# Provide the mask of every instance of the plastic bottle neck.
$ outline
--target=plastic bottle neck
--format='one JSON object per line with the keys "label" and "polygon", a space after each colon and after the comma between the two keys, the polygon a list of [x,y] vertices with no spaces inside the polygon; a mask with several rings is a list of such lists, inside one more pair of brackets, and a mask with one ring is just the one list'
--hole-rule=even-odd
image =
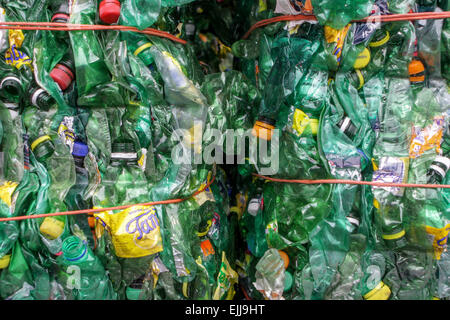
{"label": "plastic bottle neck", "polygon": [[84,169],[84,167],[85,169],[84,162],[85,157],[82,157],[73,155],[74,162],[76,167]]}
{"label": "plastic bottle neck", "polygon": [[75,236],[69,236],[69,237],[65,239],[62,245],[62,251],[64,259],[68,261],[73,263],[79,261],[86,256],[87,252],[87,246],[85,242],[84,242],[79,238]]}

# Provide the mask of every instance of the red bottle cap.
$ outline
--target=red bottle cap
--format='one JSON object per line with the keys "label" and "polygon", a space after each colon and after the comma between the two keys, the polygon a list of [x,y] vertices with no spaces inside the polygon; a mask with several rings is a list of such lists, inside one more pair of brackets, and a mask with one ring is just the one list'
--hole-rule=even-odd
{"label": "red bottle cap", "polygon": [[50,77],[58,84],[62,91],[66,90],[70,85],[74,79],[74,76],[71,70],[65,66],[61,64],[57,64],[50,74]]}
{"label": "red bottle cap", "polygon": [[107,24],[112,24],[117,22],[119,18],[120,14],[121,5],[119,1],[117,0],[104,0],[100,3],[99,10],[99,16],[102,22],[106,23]]}

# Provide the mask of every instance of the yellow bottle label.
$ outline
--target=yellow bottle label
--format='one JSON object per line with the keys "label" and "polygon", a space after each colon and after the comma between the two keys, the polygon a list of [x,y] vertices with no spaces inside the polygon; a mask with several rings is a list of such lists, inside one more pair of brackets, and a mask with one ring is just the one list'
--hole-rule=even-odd
{"label": "yellow bottle label", "polygon": [[10,209],[12,205],[12,196],[14,192],[18,185],[18,183],[12,182],[7,182],[0,186],[0,200],[2,200]]}
{"label": "yellow bottle label", "polygon": [[443,135],[444,129],[444,116],[436,116],[433,121],[433,123],[426,127],[422,128],[417,126],[413,126],[411,143],[410,145],[409,154],[410,158],[415,158],[421,155],[426,151],[435,148],[437,154],[439,154],[441,150],[440,147]]}
{"label": "yellow bottle label", "polygon": [[369,300],[388,300],[391,294],[391,291],[389,287],[381,281],[380,282],[374,289],[373,289],[366,294],[364,295],[364,299]]}
{"label": "yellow bottle label", "polygon": [[232,269],[227,259],[224,250],[222,253],[222,262],[219,273],[217,279],[217,286],[213,296],[213,300],[232,300],[234,296],[235,292],[234,288],[234,284],[238,282],[238,276],[237,272]]}
{"label": "yellow bottle label", "polygon": [[146,256],[154,254],[163,250],[162,240],[160,232],[159,220],[156,214],[156,210],[154,206],[134,206],[114,214],[103,212],[94,214],[95,217],[103,222],[111,234],[113,244],[116,251],[116,256],[124,258],[134,258]]}
{"label": "yellow bottle label", "polygon": [[325,38],[328,43],[336,43],[334,49],[333,48],[333,53],[336,57],[339,63],[341,58],[344,42],[347,34],[350,27],[350,23],[347,26],[342,29],[338,30],[328,26],[324,26]]}
{"label": "yellow bottle label", "polygon": [[64,231],[64,226],[65,226],[64,222],[56,219],[52,217],[46,217],[42,223],[40,227],[40,231],[42,235],[51,240],[57,239],[57,238],[61,236]]}
{"label": "yellow bottle label", "polygon": [[266,0],[259,0],[259,12],[262,12],[267,10],[267,5]]}
{"label": "yellow bottle label", "polygon": [[1,258],[0,259],[0,269],[4,269],[8,267],[10,262],[11,256],[12,255],[6,255]]}
{"label": "yellow bottle label", "polygon": [[436,260],[440,260],[441,256],[441,255],[445,249],[447,242],[448,236],[450,229],[450,224],[448,224],[443,228],[436,228],[428,226],[425,227],[426,232],[433,238],[433,246],[435,258]]}
{"label": "yellow bottle label", "polygon": [[297,131],[297,132],[300,136],[309,125],[312,135],[316,135],[318,131],[319,121],[320,120],[311,118],[305,113],[299,109],[295,109],[293,119],[293,123],[292,128]]}
{"label": "yellow bottle label", "polygon": [[242,217],[248,200],[248,192],[246,192],[245,195],[241,193],[238,193],[236,196],[236,201],[238,209],[238,219],[239,221]]}
{"label": "yellow bottle label", "polygon": [[15,47],[20,48],[25,38],[24,34],[23,34],[22,30],[18,29],[10,29],[8,35],[10,47],[17,46]]}

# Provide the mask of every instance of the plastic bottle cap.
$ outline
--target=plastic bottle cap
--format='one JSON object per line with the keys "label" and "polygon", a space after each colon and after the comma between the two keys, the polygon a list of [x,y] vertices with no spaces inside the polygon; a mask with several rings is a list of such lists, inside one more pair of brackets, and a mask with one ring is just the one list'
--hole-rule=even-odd
{"label": "plastic bottle cap", "polygon": [[76,141],[73,146],[73,148],[72,155],[78,157],[84,157],[88,154],[89,150],[88,145],[84,144],[86,143]]}
{"label": "plastic bottle cap", "polygon": [[406,233],[405,230],[402,230],[398,232],[393,234],[382,234],[382,238],[386,240],[396,240],[402,238],[405,234]]}
{"label": "plastic bottle cap", "polygon": [[74,79],[74,75],[72,71],[69,68],[62,64],[57,64],[50,74],[50,77],[58,84],[62,91],[66,90],[70,85]]}
{"label": "plastic bottle cap", "polygon": [[355,69],[361,69],[366,67],[369,63],[371,58],[371,54],[369,49],[367,48],[365,48],[356,59],[354,66]]}
{"label": "plastic bottle cap", "polygon": [[64,229],[64,222],[61,221],[51,217],[46,217],[40,227],[40,231],[42,235],[43,235],[47,238],[53,240],[58,238],[63,233]]}
{"label": "plastic bottle cap", "polygon": [[[390,35],[388,31],[386,31],[383,33],[383,37],[380,36],[379,38],[374,41],[370,42],[369,45],[371,47],[378,47],[383,45],[389,41],[390,37]],[[380,30],[379,35],[381,35],[381,31]]]}
{"label": "plastic bottle cap", "polygon": [[285,277],[284,288],[284,292],[287,292],[291,290],[293,283],[293,277],[291,273],[289,271],[285,271]]}
{"label": "plastic bottle cap", "polygon": [[44,135],[46,136],[42,136],[33,141],[33,142],[30,147],[33,152],[35,148],[40,144],[46,141],[51,140],[51,137],[48,135]]}
{"label": "plastic bottle cap", "polygon": [[88,223],[90,228],[93,229],[95,228],[95,218],[93,216],[89,216],[88,219]]}
{"label": "plastic bottle cap", "polygon": [[381,281],[380,282],[374,289],[373,289],[363,296],[365,300],[386,300],[390,297],[391,293],[390,289],[386,284]]}
{"label": "plastic bottle cap", "polygon": [[106,23],[107,24],[112,24],[117,22],[120,16],[121,6],[120,2],[117,0],[104,0],[100,3],[99,10],[99,16],[102,22]]}
{"label": "plastic bottle cap", "polygon": [[278,250],[279,253],[284,262],[284,268],[287,269],[289,265],[289,257],[284,251],[280,250]]}
{"label": "plastic bottle cap", "polygon": [[67,23],[69,21],[70,17],[68,14],[64,13],[55,13],[52,17],[51,22],[58,23]]}
{"label": "plastic bottle cap", "polygon": [[139,300],[140,295],[142,291],[142,289],[134,288],[132,288],[128,286],[126,289],[126,296],[128,300]]}
{"label": "plastic bottle cap", "polygon": [[414,84],[417,84],[425,81],[425,68],[422,62],[418,59],[413,59],[409,65],[409,69],[408,67],[410,78],[410,82]]}
{"label": "plastic bottle cap", "polygon": [[275,128],[273,125],[260,121],[256,121],[253,128],[252,133],[252,135],[260,138],[266,140],[270,141],[272,137],[273,132],[271,131]]}
{"label": "plastic bottle cap", "polygon": [[248,203],[247,211],[250,215],[255,216],[257,215],[260,208],[260,199],[258,198],[254,198],[250,200],[249,205]]}
{"label": "plastic bottle cap", "polygon": [[0,269],[4,269],[7,268],[10,262],[11,255],[7,254],[9,255],[6,255],[1,258],[0,259]]}

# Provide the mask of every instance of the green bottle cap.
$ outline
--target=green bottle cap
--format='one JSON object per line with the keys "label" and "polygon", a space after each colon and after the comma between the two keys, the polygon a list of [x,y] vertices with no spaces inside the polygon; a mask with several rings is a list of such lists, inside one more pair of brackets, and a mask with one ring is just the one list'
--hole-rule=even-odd
{"label": "green bottle cap", "polygon": [[128,300],[139,300],[142,290],[142,289],[137,288],[133,288],[129,286],[126,289],[126,296]]}
{"label": "green bottle cap", "polygon": [[292,274],[288,271],[285,271],[285,277],[284,292],[289,292],[291,290],[293,283],[293,278]]}

